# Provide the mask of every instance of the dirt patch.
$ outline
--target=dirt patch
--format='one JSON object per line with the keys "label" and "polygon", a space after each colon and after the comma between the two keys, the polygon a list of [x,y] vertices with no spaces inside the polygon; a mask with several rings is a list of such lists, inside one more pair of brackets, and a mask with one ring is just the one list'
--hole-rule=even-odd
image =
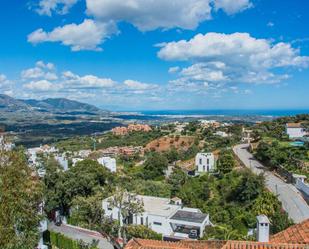
{"label": "dirt patch", "polygon": [[174,147],[175,149],[180,150],[178,149],[186,150],[194,144],[195,137],[191,136],[165,136],[154,140],[147,144],[145,149],[151,151],[161,152],[168,151]]}

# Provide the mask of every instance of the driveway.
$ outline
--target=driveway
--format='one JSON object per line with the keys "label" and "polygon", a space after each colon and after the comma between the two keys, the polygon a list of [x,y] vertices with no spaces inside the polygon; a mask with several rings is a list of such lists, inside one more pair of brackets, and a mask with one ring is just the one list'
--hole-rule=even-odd
{"label": "driveway", "polygon": [[266,170],[266,169],[261,163],[254,159],[252,154],[247,151],[248,144],[243,144],[233,147],[234,152],[243,163],[247,167],[254,173],[257,174],[264,173],[267,188],[273,193],[278,196],[278,198],[282,203],[283,209],[287,212],[289,216],[295,223],[299,223],[309,218],[309,207],[298,190],[296,188],[294,185],[286,183],[283,180],[276,176],[271,172]]}
{"label": "driveway", "polygon": [[76,240],[82,240],[87,243],[91,243],[94,240],[99,240],[98,248],[102,249],[114,249],[112,244],[105,238],[99,233],[95,231],[92,231],[68,225],[63,224],[60,226],[56,226],[52,223],[51,222],[48,226],[48,230],[60,233],[71,239]]}

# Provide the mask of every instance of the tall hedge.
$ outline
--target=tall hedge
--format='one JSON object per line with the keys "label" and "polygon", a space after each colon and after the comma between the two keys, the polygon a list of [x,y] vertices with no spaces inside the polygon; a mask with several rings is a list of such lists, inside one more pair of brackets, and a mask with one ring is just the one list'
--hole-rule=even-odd
{"label": "tall hedge", "polygon": [[[50,235],[50,239],[51,245],[56,247],[59,249],[82,249],[78,241],[74,240],[71,239],[59,233],[53,232],[51,230]],[[88,247],[91,249],[99,249],[96,247]]]}

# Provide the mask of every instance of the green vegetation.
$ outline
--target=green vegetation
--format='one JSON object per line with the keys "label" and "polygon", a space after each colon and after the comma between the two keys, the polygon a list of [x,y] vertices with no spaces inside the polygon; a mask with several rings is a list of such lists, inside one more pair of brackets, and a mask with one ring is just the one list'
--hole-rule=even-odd
{"label": "green vegetation", "polygon": [[50,233],[50,244],[55,247],[59,249],[98,249],[97,244],[98,246],[98,242],[96,241],[94,241],[90,244],[85,243],[82,241],[76,241],[69,238],[59,233],[51,232]]}
{"label": "green vegetation", "polygon": [[[144,226],[126,226],[121,229],[118,223],[105,218],[100,206],[102,199],[114,195],[111,205],[121,207],[124,219],[123,223],[132,214],[141,212],[142,208],[132,196],[132,202],[123,203],[121,200],[124,193],[130,193],[170,198],[177,196],[183,200],[184,205],[200,209],[205,213],[209,213],[211,221],[215,226],[207,229],[204,239],[250,239],[247,235],[248,229],[256,227],[256,215],[266,214],[272,222],[272,232],[279,232],[287,227],[292,223],[281,209],[281,204],[274,195],[266,191],[263,176],[255,176],[248,170],[236,167],[237,163],[231,150],[232,146],[241,140],[241,125],[236,125],[220,128],[224,132],[229,133],[229,137],[223,138],[213,134],[219,129],[213,128],[203,128],[199,122],[192,122],[185,129],[185,133],[194,136],[195,140],[187,150],[177,149],[171,145],[169,150],[163,153],[155,152],[148,152],[143,155],[135,155],[131,157],[117,157],[117,163],[122,165],[116,175],[112,174],[96,162],[86,159],[64,173],[52,159],[47,160],[47,173],[45,178],[46,208],[48,212],[59,208],[63,214],[68,215],[70,210],[69,223],[92,229],[112,235],[122,237],[125,241],[132,237],[161,239],[158,235]],[[165,176],[165,172],[169,165],[174,165],[175,161],[192,159],[202,148],[206,151],[218,150],[219,155],[217,170],[214,174],[203,174],[197,177],[190,177],[175,165],[169,178]],[[97,148],[104,148],[112,146],[142,146],[168,132],[172,132],[174,128],[168,126],[163,129],[157,129],[148,133],[133,132],[125,136],[115,136],[110,133],[97,138]],[[65,141],[61,146],[66,149],[88,148],[84,145],[94,142],[90,139]],[[261,137],[260,133],[256,132],[256,138]]]}
{"label": "green vegetation", "polygon": [[126,227],[127,233],[127,239],[129,240],[132,238],[140,238],[147,239],[162,240],[162,235],[155,232],[149,228],[145,226],[141,225],[130,225]]}
{"label": "green vegetation", "polygon": [[42,199],[42,186],[40,182],[31,175],[32,171],[28,166],[23,151],[19,150],[20,151],[8,152],[0,151],[0,216],[0,248],[5,249],[15,249],[13,248],[31,249],[36,247],[38,240],[38,225],[41,217],[38,212]]}
{"label": "green vegetation", "polygon": [[276,170],[280,166],[289,171],[294,173],[305,174],[308,178],[309,176],[308,166],[309,162],[309,142],[305,142],[304,146],[295,147],[291,145],[288,137],[285,132],[285,124],[289,122],[301,122],[304,127],[307,127],[309,124],[309,115],[298,115],[294,117],[289,117],[279,118],[271,122],[264,122],[256,126],[252,127],[255,136],[258,143],[255,153],[256,158],[261,161],[272,170]]}

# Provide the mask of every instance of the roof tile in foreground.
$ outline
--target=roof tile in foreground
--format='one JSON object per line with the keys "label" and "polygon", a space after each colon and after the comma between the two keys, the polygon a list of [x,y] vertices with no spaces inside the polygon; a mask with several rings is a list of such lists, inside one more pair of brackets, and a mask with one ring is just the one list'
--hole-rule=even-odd
{"label": "roof tile in foreground", "polygon": [[283,231],[271,236],[270,241],[273,243],[283,243],[296,244],[294,243],[301,244],[309,244],[309,218],[301,223],[292,226]]}

